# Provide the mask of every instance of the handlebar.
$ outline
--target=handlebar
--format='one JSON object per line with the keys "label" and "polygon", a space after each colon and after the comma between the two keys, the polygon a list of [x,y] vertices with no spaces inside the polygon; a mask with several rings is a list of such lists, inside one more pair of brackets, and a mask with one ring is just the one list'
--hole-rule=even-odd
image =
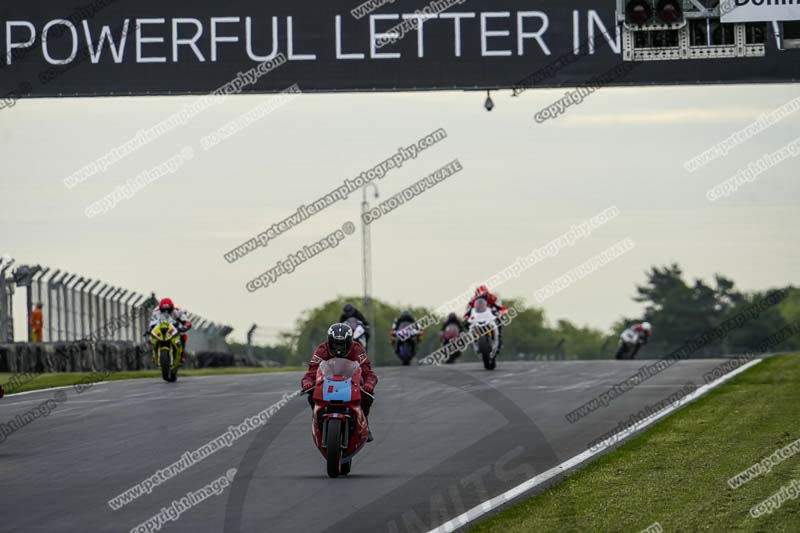
{"label": "handlebar", "polygon": [[369,393],[366,391],[365,391],[363,387],[360,387],[361,392],[366,395],[370,398],[374,400],[375,398],[375,396],[374,395]]}

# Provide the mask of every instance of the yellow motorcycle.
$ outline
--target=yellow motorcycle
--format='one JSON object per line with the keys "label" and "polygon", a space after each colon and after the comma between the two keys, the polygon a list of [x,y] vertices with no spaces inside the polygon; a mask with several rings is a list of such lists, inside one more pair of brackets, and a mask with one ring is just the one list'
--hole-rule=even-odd
{"label": "yellow motorcycle", "polygon": [[163,380],[170,382],[176,382],[178,367],[182,361],[183,351],[183,347],[180,341],[181,333],[177,327],[169,321],[162,321],[154,326],[150,333],[152,343],[154,364],[161,369]]}

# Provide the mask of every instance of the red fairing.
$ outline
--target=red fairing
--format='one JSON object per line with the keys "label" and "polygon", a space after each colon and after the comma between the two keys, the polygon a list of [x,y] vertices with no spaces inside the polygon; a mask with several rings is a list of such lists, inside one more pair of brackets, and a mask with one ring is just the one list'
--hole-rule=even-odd
{"label": "red fairing", "polygon": [[[364,365],[357,360],[349,357],[317,364],[312,398],[314,402],[314,413],[311,419],[311,433],[315,445],[322,455],[327,461],[329,453],[324,432],[331,419],[337,418],[341,420],[344,428],[342,436],[346,439],[341,450],[336,451],[340,466],[351,459],[366,444],[369,433],[369,427],[361,405],[361,385],[364,380]],[[342,375],[328,374],[327,381],[323,373],[323,363],[331,371],[339,366]],[[341,400],[325,400],[326,394],[343,395]],[[349,390],[349,395],[336,387],[344,387],[344,391]],[[351,368],[341,368],[340,362]],[[349,387],[344,383],[350,379]]]}
{"label": "red fairing", "polygon": [[[361,407],[361,394],[356,385],[353,385],[353,398],[348,402],[337,407],[346,407],[352,415],[353,421],[352,429],[347,443],[347,447],[342,450],[342,458],[350,458],[361,450],[366,443],[369,430],[364,412]],[[329,404],[322,399],[322,387],[318,387],[314,392],[314,414],[311,418],[311,434],[314,440],[314,444],[325,459],[328,459],[328,450],[323,446],[322,423],[323,418],[343,418],[347,415],[340,413],[332,413],[324,414],[323,410]],[[320,383],[325,382],[320,375]]]}
{"label": "red fairing", "polygon": [[[346,359],[359,362],[361,370],[361,385],[369,384],[373,389],[379,380],[371,367],[371,363],[361,343],[357,342],[353,342]],[[323,361],[331,359],[333,357],[328,350],[327,341],[317,347],[310,361],[307,373],[304,376],[301,381],[301,390],[306,391],[314,386],[319,365]]]}

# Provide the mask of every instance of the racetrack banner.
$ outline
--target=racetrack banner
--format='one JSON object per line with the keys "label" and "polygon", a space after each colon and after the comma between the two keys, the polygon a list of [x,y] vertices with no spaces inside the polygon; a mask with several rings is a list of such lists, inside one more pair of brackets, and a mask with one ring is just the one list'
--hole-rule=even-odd
{"label": "racetrack banner", "polygon": [[749,22],[764,21],[777,21],[800,20],[800,0],[721,0],[728,5],[730,9],[722,9],[723,14],[721,18],[723,23]]}
{"label": "racetrack banner", "polygon": [[[279,92],[296,84],[302,92],[468,89],[576,86],[602,76],[621,64],[621,35],[614,18],[615,2],[590,0],[165,0],[84,0],[77,4],[62,0],[7,0],[0,6],[0,96],[87,96],[210,93],[235,80],[234,92]],[[606,85],[791,82],[800,80],[800,52],[778,51],[770,34],[766,57],[645,62],[621,76],[607,76]]]}

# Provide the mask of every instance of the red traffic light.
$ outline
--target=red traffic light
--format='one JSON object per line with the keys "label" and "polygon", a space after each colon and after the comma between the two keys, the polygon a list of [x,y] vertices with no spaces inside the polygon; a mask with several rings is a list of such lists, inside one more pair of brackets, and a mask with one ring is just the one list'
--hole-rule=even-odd
{"label": "red traffic light", "polygon": [[638,25],[643,25],[650,21],[653,15],[653,11],[650,3],[646,0],[630,0],[626,6],[626,18],[627,22]]}
{"label": "red traffic light", "polygon": [[680,0],[660,0],[656,7],[656,17],[662,22],[666,24],[671,24],[679,21],[683,16],[681,4]]}

